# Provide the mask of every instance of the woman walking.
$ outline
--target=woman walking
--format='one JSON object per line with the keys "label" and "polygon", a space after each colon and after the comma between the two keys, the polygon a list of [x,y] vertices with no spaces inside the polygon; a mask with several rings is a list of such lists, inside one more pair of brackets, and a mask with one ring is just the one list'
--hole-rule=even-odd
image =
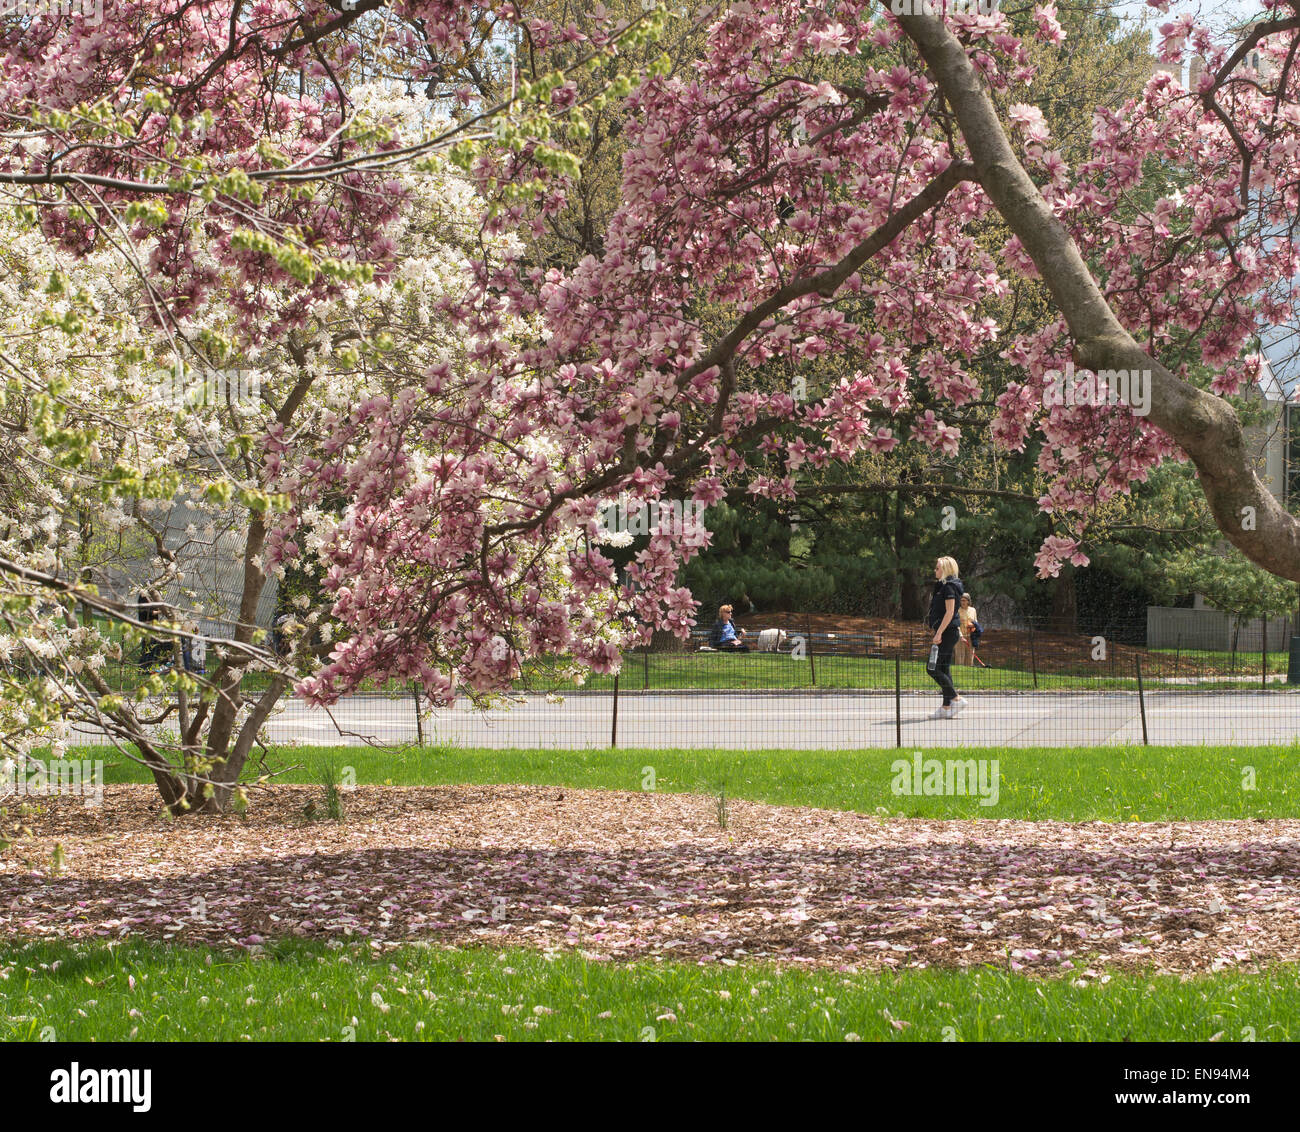
{"label": "woman walking", "polygon": [[941,557],[936,561],[934,575],[936,580],[932,596],[928,619],[929,627],[934,631],[931,653],[932,663],[927,663],[927,670],[942,690],[943,704],[930,718],[954,718],[966,705],[966,701],[956,691],[951,676],[951,667],[954,651],[960,636],[958,607],[964,588],[960,580],[956,561],[951,557]]}

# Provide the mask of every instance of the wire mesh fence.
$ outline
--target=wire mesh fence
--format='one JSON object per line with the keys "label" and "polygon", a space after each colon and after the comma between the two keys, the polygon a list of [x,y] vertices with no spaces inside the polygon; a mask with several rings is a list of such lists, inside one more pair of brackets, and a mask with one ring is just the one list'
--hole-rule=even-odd
{"label": "wire mesh fence", "polygon": [[952,746],[1073,746],[1113,743],[1289,743],[1300,739],[1300,685],[1287,683],[1291,626],[1259,640],[1254,649],[1229,648],[1145,647],[1146,624],[1116,622],[1103,634],[1060,633],[1027,622],[1022,628],[985,631],[974,646],[964,638],[955,648],[950,673],[964,703],[952,718],[934,717],[943,702],[939,686],[926,667],[933,634],[922,626],[882,621],[869,630],[817,630],[811,618],[784,615],[744,634],[745,651],[712,648],[703,630],[684,643],[667,642],[628,653],[617,676],[593,676],[579,690],[550,679],[541,665],[528,674],[529,696],[507,713],[441,717],[432,726],[442,740],[470,745],[536,747],[698,747],[786,749]]}
{"label": "wire mesh fence", "polygon": [[742,649],[715,649],[701,628],[686,642],[668,638],[626,653],[618,674],[590,675],[580,684],[565,675],[561,657],[529,663],[508,702],[485,712],[466,704],[433,712],[412,685],[392,681],[346,698],[327,712],[288,696],[263,729],[267,743],[406,745],[563,749],[624,748],[836,749],[944,746],[1075,746],[1101,744],[1267,744],[1300,742],[1300,681],[1300,649],[1292,650],[1295,624],[1250,627],[1229,635],[1223,648],[1189,647],[1176,635],[1171,643],[1149,648],[1147,624],[1118,620],[1096,633],[1065,632],[1029,622],[956,643],[949,672],[962,701],[951,718],[935,715],[943,702],[939,684],[926,668],[933,634],[921,624],[856,619],[846,628],[827,628],[825,617],[782,614],[747,626]]}

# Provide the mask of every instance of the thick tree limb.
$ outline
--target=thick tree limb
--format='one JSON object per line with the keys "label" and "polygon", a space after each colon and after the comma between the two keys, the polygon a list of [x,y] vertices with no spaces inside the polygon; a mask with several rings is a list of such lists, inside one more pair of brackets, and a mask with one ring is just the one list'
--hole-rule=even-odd
{"label": "thick tree limb", "polygon": [[780,288],[744,315],[727,334],[716,343],[709,352],[682,373],[677,385],[683,389],[697,375],[732,358],[743,343],[764,321],[798,299],[814,294],[830,299],[848,279],[929,211],[941,204],[958,184],[976,178],[977,168],[968,162],[953,161],[905,204],[894,210],[887,220],[846,254],[840,261],[816,274],[800,277]]}
{"label": "thick tree limb", "polygon": [[1252,469],[1240,421],[1225,400],[1182,381],[1144,349],[1117,319],[1067,231],[1060,224],[1012,149],[991,97],[959,41],[938,18],[905,15],[898,19],[905,33],[914,42],[953,109],[982,186],[1037,267],[1075,341],[1074,362],[1089,369],[1150,370],[1153,379],[1149,421],[1172,437],[1194,463],[1207,501],[1220,531],[1246,556],[1275,575],[1300,582],[1300,522],[1283,509]]}

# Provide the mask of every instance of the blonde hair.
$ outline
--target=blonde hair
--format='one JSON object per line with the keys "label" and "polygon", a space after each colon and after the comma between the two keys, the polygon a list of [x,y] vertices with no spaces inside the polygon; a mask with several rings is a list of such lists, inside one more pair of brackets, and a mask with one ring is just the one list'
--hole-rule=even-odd
{"label": "blonde hair", "polygon": [[718,609],[719,616],[725,613],[730,613],[734,610],[731,604],[724,604]]}
{"label": "blonde hair", "polygon": [[955,559],[949,556],[937,558],[936,566],[940,571],[942,580],[958,577],[959,573],[958,565]]}

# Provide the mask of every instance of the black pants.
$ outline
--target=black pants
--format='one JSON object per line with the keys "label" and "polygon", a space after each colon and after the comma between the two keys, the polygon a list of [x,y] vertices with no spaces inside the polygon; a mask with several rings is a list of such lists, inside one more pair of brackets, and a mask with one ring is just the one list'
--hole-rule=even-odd
{"label": "black pants", "polygon": [[736,641],[729,641],[718,646],[718,651],[749,652],[748,646],[742,642]]}
{"label": "black pants", "polygon": [[927,670],[929,674],[939,685],[943,694],[943,706],[948,708],[957,696],[957,692],[953,683],[950,670],[956,643],[956,639],[950,642],[945,640],[938,647],[937,661],[933,671]]}

